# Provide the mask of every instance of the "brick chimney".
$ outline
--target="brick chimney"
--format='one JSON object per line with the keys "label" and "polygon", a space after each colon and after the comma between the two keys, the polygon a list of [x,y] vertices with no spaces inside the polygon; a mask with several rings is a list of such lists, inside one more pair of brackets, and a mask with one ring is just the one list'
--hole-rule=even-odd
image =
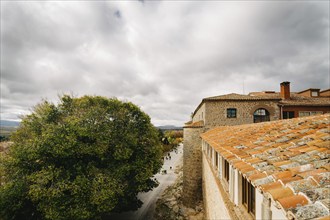
{"label": "brick chimney", "polygon": [[281,90],[280,91],[280,95],[282,99],[290,99],[290,82],[286,81],[284,83],[283,81],[280,85]]}

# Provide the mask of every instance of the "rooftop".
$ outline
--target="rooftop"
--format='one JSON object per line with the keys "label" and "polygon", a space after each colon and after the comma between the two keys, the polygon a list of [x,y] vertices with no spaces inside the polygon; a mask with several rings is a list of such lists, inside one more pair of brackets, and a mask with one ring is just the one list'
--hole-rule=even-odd
{"label": "rooftop", "polygon": [[[195,110],[194,115],[202,105],[202,104],[206,102],[217,101],[257,101],[268,100],[277,101],[279,105],[294,106],[330,106],[330,97],[328,96],[307,97],[299,94],[305,91],[297,92],[290,92],[290,99],[282,99],[280,93],[281,92],[269,91],[264,91],[262,92],[252,92],[247,95],[232,93],[223,95],[208,97],[204,98]],[[320,93],[324,93],[330,90],[330,89],[326,90],[320,91]]]}
{"label": "rooftop", "polygon": [[[300,93],[293,92],[291,93],[290,94],[290,99],[284,99],[279,102],[279,104],[293,106],[291,105],[298,106],[330,106],[330,97],[323,96],[313,97],[308,97],[300,95],[298,94]],[[278,98],[280,99],[280,93],[278,92],[271,93],[265,92],[252,92],[248,94],[254,97],[275,98],[273,99]]]}
{"label": "rooftop", "polygon": [[196,128],[203,127],[204,125],[204,121],[202,120],[200,121],[194,122],[190,121],[186,123],[185,124],[184,128]]}
{"label": "rooftop", "polygon": [[289,216],[299,219],[304,219],[317,218],[329,215],[330,161],[329,157],[330,151],[330,114],[268,122],[235,126],[223,126],[212,129],[201,135],[201,137],[226,159],[261,192],[270,199]]}
{"label": "rooftop", "polygon": [[224,100],[266,100],[273,99],[278,100],[282,99],[278,96],[271,95],[259,96],[244,95],[240,94],[233,93],[224,95],[217,96],[204,98],[203,100],[206,101]]}

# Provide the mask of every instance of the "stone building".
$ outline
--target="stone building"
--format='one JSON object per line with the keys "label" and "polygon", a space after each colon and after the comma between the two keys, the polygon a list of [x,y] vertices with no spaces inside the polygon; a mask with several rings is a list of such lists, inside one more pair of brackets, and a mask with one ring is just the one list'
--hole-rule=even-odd
{"label": "stone building", "polygon": [[212,97],[204,98],[202,101],[193,113],[192,122],[203,121],[205,128],[211,128],[216,126],[231,125],[236,125],[267,121],[305,116],[330,112],[330,93],[328,96],[328,90],[322,91],[320,93],[320,89],[310,89],[299,92],[290,92],[290,82],[282,82],[280,86],[280,92],[269,91],[259,92],[253,92],[247,95],[235,94],[235,93]]}
{"label": "stone building", "polygon": [[184,149],[183,162],[184,166],[183,181],[183,201],[186,206],[194,207],[202,197],[202,150],[201,152],[202,140],[199,136],[208,130],[217,126],[231,126],[269,121],[273,121],[281,119],[286,119],[311,115],[322,114],[330,112],[330,90],[310,89],[299,92],[290,92],[290,82],[282,82],[280,85],[280,92],[271,91],[253,92],[247,95],[235,94],[235,93],[205,98],[201,102],[193,113],[191,121],[185,124],[184,129]]}
{"label": "stone building", "polygon": [[330,164],[329,160],[330,148],[330,114],[314,116],[247,125],[233,126],[224,126],[211,129],[201,135],[202,139],[203,170],[202,170],[206,219],[226,219],[230,218],[259,219],[269,220],[274,219],[316,219],[320,220],[330,219],[329,207],[330,203]]}

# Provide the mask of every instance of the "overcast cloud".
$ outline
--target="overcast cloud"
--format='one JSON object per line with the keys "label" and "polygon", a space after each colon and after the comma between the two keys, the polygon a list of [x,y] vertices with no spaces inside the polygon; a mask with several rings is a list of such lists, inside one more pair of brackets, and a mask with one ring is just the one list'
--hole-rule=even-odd
{"label": "overcast cloud", "polygon": [[292,2],[278,1],[240,1],[236,2],[226,1],[159,1],[155,2],[143,1],[127,1],[123,2],[109,1],[69,1],[1,1],[1,119],[16,119],[21,115],[27,114],[31,108],[43,99],[58,101],[58,94],[69,93],[79,96],[87,94],[114,97],[132,102],[140,106],[143,111],[150,115],[155,125],[165,125],[169,124],[181,126],[186,122],[203,97],[232,93],[243,93],[243,80],[245,94],[254,91],[272,90],[279,91],[279,84],[283,81],[291,81],[291,91],[298,91],[310,88],[329,89],[329,1],[296,1]]}

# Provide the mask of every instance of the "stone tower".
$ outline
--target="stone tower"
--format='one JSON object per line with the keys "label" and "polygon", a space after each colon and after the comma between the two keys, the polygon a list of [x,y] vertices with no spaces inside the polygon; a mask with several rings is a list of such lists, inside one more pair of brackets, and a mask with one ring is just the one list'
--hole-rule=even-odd
{"label": "stone tower", "polygon": [[202,144],[200,134],[204,132],[204,127],[202,122],[196,122],[198,123],[187,124],[184,128],[184,134],[183,157],[183,204],[188,207],[194,208],[197,204],[202,198],[202,150],[201,148]]}

